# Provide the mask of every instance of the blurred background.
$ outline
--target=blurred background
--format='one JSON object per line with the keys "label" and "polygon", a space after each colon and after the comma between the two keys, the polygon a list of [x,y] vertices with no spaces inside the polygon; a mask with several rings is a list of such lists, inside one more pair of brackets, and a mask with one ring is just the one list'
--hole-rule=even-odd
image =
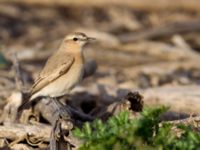
{"label": "blurred background", "polygon": [[[199,58],[200,46],[200,0],[112,0],[72,0],[0,0],[0,44],[1,48],[0,63],[1,68],[0,73],[0,99],[3,100],[7,98],[11,91],[16,90],[15,79],[15,74],[12,68],[12,64],[13,54],[16,54],[20,64],[26,88],[29,88],[43,66],[46,60],[58,47],[63,37],[69,33],[78,31],[97,38],[97,42],[86,46],[84,54],[87,60],[95,60],[98,65],[98,69],[94,75],[84,80],[79,87],[79,90],[85,90],[94,94],[99,94],[100,98],[113,99],[107,95],[111,95],[120,89],[124,90],[141,91],[144,95],[146,105],[166,104],[171,106],[172,110],[178,111],[198,113],[200,107],[199,98],[200,70]],[[104,86],[103,94],[98,93],[97,86]],[[1,101],[1,105],[5,105],[5,101]]]}

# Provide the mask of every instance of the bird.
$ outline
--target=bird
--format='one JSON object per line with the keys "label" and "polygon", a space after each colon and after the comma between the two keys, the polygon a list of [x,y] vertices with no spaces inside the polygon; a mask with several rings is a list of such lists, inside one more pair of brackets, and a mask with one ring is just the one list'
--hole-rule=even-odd
{"label": "bird", "polygon": [[39,97],[48,97],[55,98],[60,97],[67,94],[79,83],[80,83],[83,77],[84,69],[84,65],[83,46],[87,43],[95,40],[95,38],[91,37],[89,37],[85,34],[80,32],[76,32],[68,35],[65,37],[57,51],[52,54],[48,59],[44,67],[35,81],[30,91],[29,100],[20,106],[19,110],[23,109],[25,106],[31,103],[36,99]]}

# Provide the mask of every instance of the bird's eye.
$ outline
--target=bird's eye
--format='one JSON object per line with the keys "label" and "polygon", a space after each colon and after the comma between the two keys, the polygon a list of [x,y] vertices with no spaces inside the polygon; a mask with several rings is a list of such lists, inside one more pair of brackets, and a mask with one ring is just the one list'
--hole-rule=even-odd
{"label": "bird's eye", "polygon": [[77,41],[79,39],[77,38],[73,38],[73,41]]}

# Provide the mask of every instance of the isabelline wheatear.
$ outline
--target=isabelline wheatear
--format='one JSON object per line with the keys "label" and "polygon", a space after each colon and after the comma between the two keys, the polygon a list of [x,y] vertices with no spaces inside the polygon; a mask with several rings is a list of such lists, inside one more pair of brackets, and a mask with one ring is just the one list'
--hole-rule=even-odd
{"label": "isabelline wheatear", "polygon": [[62,42],[59,48],[47,61],[43,69],[39,75],[39,76],[35,82],[32,87],[31,92],[30,98],[28,102],[29,103],[38,97],[42,96],[46,96],[54,98],[62,96],[69,93],[72,88],[82,80],[82,78],[84,70],[83,68],[84,66],[83,47],[86,43],[94,40],[95,39],[87,36],[83,33],[75,33],[73,34],[67,35]]}

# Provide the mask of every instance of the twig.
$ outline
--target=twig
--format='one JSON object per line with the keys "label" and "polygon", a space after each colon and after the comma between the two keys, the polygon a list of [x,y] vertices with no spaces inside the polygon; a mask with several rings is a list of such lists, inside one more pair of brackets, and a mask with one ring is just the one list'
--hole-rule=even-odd
{"label": "twig", "polygon": [[193,20],[193,21],[177,23],[155,28],[145,30],[138,32],[130,33],[121,35],[118,37],[122,40],[121,41],[125,43],[130,42],[146,39],[153,39],[157,38],[164,37],[175,34],[182,33],[191,32],[200,31],[200,21],[196,20]]}
{"label": "twig", "polygon": [[161,125],[162,127],[163,123],[169,123],[173,125],[173,128],[171,129],[173,133],[174,134],[178,137],[182,137],[181,136],[184,132],[180,127],[179,129],[177,125],[180,125],[191,126],[193,130],[200,133],[200,116],[196,116],[198,117],[190,117],[186,119],[177,120],[173,121],[169,121],[165,122],[165,121],[160,123],[160,127]]}
{"label": "twig", "polygon": [[21,72],[20,69],[19,61],[18,60],[16,54],[13,54],[13,58],[12,56],[13,60],[12,59],[13,63],[13,67],[15,71],[15,75],[16,73],[15,77],[16,89],[20,91],[22,91],[24,85]]}
{"label": "twig", "polygon": [[199,128],[199,132],[200,130],[200,116],[195,116],[197,117],[191,117],[184,119],[172,121],[168,121],[170,122],[168,123],[177,124],[192,125],[193,127],[198,128]]}

